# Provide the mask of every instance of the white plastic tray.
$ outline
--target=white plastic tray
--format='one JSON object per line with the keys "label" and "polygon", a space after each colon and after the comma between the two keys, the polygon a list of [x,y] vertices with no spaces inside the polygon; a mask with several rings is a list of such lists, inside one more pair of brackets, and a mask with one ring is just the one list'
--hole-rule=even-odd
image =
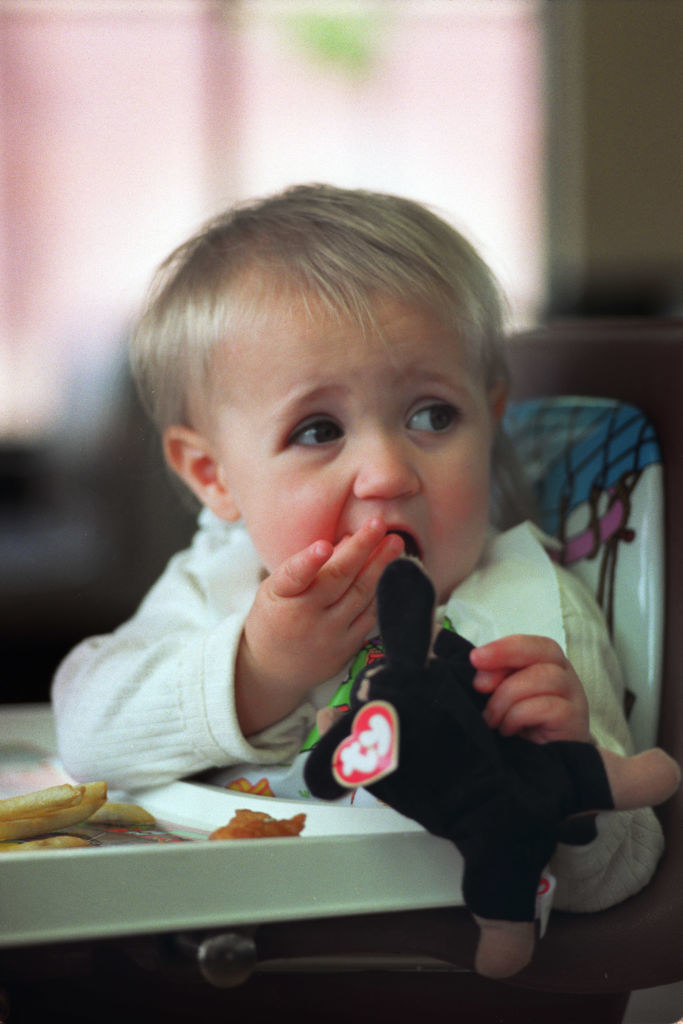
{"label": "white plastic tray", "polygon": [[[461,904],[462,860],[452,844],[425,833],[419,826],[388,809],[337,807],[328,804],[298,803],[225,792],[190,783],[176,783],[135,795],[135,799],[163,821],[208,831],[229,821],[236,807],[266,808],[274,817],[288,817],[302,809],[307,815],[306,832],[296,839],[209,841],[133,845],[27,853],[3,853],[0,858],[0,947],[342,915]],[[7,706],[0,711],[0,769],[22,744],[36,747],[48,758],[55,755],[54,730],[49,706]]]}

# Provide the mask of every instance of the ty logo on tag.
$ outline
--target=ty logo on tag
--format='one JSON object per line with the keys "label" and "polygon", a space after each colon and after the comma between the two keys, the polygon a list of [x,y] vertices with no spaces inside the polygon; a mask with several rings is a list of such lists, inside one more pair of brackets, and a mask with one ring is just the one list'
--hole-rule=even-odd
{"label": "ty logo on tag", "polygon": [[339,784],[347,788],[355,788],[375,782],[394,771],[398,764],[399,736],[399,724],[394,706],[378,699],[367,704],[354,717],[351,735],[339,744],[333,756],[332,767],[334,776]]}

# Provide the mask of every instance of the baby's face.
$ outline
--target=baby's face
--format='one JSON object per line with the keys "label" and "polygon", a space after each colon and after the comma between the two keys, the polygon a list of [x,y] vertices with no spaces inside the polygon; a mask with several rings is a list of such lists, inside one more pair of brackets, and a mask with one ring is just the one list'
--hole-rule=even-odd
{"label": "baby's face", "polygon": [[221,483],[229,490],[232,506],[225,518],[241,517],[268,571],[319,538],[337,544],[371,517],[381,517],[389,530],[402,534],[408,553],[417,554],[434,581],[440,600],[471,572],[481,553],[488,525],[490,450],[503,396],[487,393],[479,372],[469,364],[461,343],[438,319],[421,309],[386,300],[376,310],[383,337],[365,336],[359,327],[320,311],[313,319],[284,302],[263,312],[248,338],[225,347],[216,365],[218,386],[209,433]]}

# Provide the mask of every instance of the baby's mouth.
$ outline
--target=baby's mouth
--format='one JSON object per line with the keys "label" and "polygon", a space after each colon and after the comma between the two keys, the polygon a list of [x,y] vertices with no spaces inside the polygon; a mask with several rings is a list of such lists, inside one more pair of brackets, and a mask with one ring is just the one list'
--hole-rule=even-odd
{"label": "baby's mouth", "polygon": [[389,528],[388,533],[396,534],[403,540],[404,544],[405,554],[411,557],[421,560],[422,556],[420,545],[414,536],[408,531],[401,529],[397,529]]}

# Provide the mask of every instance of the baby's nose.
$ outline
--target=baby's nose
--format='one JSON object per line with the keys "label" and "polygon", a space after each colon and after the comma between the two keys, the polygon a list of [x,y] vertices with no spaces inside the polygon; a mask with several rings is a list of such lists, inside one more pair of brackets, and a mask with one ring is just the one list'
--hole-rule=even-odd
{"label": "baby's nose", "polygon": [[365,442],[360,451],[358,468],[355,481],[354,492],[356,497],[365,500],[370,499],[389,500],[414,494],[419,490],[419,479],[407,445],[398,440],[386,438],[376,438]]}

